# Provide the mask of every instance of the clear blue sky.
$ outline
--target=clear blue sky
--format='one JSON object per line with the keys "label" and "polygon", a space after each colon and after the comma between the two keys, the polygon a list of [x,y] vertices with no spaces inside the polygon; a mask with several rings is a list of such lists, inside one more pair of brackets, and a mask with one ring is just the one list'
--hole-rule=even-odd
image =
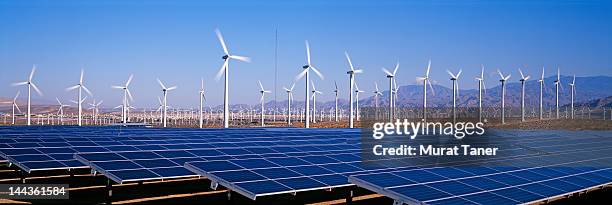
{"label": "clear blue sky", "polygon": [[[445,71],[463,69],[464,73],[461,85],[466,88],[473,88],[477,85],[472,76],[478,75],[481,63],[487,68],[488,85],[495,85],[497,80],[494,70],[498,68],[513,75],[512,80],[518,80],[517,68],[522,67],[531,75],[537,75],[542,66],[549,68],[548,76],[554,67],[561,66],[563,74],[583,76],[612,75],[612,4],[605,1],[426,1],[413,2],[395,0],[347,1],[136,1],[0,1],[0,96],[11,98],[18,89],[25,91],[24,87],[11,87],[10,83],[25,80],[33,64],[39,65],[34,79],[45,95],[41,98],[51,102],[56,96],[67,101],[75,98],[75,93],[63,89],[77,83],[80,68],[85,67],[85,83],[107,107],[118,105],[123,94],[109,86],[123,84],[130,73],[135,75],[131,90],[137,107],[154,107],[161,92],[155,80],[158,76],[168,85],[178,85],[178,89],[169,94],[169,105],[195,108],[198,102],[199,78],[204,77],[209,103],[215,105],[222,103],[223,81],[216,82],[213,77],[222,63],[222,50],[214,34],[215,27],[222,30],[231,53],[252,57],[253,63],[232,63],[230,69],[230,99],[232,103],[257,103],[259,99],[257,80],[262,80],[265,87],[273,89],[275,29],[278,29],[278,100],[287,98],[281,87],[290,85],[305,62],[304,40],[310,40],[313,62],[325,75],[325,80],[315,79],[316,86],[325,93],[318,99],[331,100],[334,80],[338,81],[342,91],[347,90],[347,63],[343,54],[346,49],[352,56],[353,63],[364,69],[365,73],[357,77],[360,88],[371,92],[376,80],[382,89],[387,83],[380,67],[393,67],[398,59],[401,64],[397,79],[401,85],[415,84],[415,77],[423,74],[428,59],[432,59],[432,78],[439,84],[448,86],[450,82]],[[303,79],[296,86],[296,99],[303,99]]]}

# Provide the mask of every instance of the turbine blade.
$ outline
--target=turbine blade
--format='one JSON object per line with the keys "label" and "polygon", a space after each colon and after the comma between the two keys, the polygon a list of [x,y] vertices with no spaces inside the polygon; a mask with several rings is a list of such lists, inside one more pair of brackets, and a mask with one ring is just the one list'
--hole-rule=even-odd
{"label": "turbine blade", "polygon": [[33,67],[29,76],[28,81],[31,82],[34,74],[36,70],[36,65],[33,65]]}
{"label": "turbine blade", "polygon": [[481,78],[480,76],[481,80],[484,80],[484,65],[481,64]]}
{"label": "turbine blade", "polygon": [[224,41],[224,39],[219,29],[215,29],[215,32],[222,46],[223,50],[226,55],[230,55],[229,54],[228,50]]}
{"label": "turbine blade", "polygon": [[393,72],[393,76],[395,76],[396,72],[397,72],[400,65],[398,61],[396,65],[396,66]]}
{"label": "turbine blade", "polygon": [[220,80],[221,76],[224,74],[225,70],[228,65],[229,59],[225,59],[225,60],[221,68],[220,69],[217,73],[215,77],[216,82],[217,81]]}
{"label": "turbine blade", "polygon": [[429,76],[431,65],[431,58],[428,63],[426,74],[426,76],[424,77],[428,78]]}
{"label": "turbine blade", "polygon": [[257,81],[259,86],[262,92],[263,90],[264,92],[264,88],[260,81],[259,80]]}
{"label": "turbine blade", "polygon": [[70,91],[75,89],[79,87],[79,85],[76,85],[69,87],[64,90],[69,91]]}
{"label": "turbine blade", "polygon": [[86,94],[87,93],[91,96],[93,96],[92,92],[86,87],[82,85],[81,86],[84,90],[85,92],[86,90]]}
{"label": "turbine blade", "polygon": [[354,68],[348,53],[345,51],[345,55],[349,64],[351,71],[354,71]]}
{"label": "turbine blade", "polygon": [[385,68],[382,68],[382,71],[389,76],[393,76],[393,75],[390,71]]}
{"label": "turbine blade", "polygon": [[379,92],[379,88],[378,87],[377,82],[375,82],[375,91],[378,92]]}
{"label": "turbine blade", "polygon": [[126,89],[126,91],[130,100],[133,101],[133,98],[130,91],[128,90],[130,89]]}
{"label": "turbine blade", "polygon": [[425,80],[427,81],[430,87],[430,91],[431,90],[433,95],[435,95],[435,91],[430,80],[429,79]]}
{"label": "turbine blade", "polygon": [[310,66],[310,67],[315,73],[317,75],[322,79],[324,79],[324,77],[318,70],[318,69],[313,66]]}
{"label": "turbine blade", "polygon": [[354,73],[363,73],[363,70],[361,69],[357,69],[359,70],[355,70]]}
{"label": "turbine blade", "polygon": [[81,69],[80,77],[79,84],[82,84],[83,83],[84,71],[85,70]]}
{"label": "turbine blade", "polygon": [[16,96],[14,98],[13,102],[15,102],[19,96],[20,95],[20,91],[19,90],[16,94]]}
{"label": "turbine blade", "polygon": [[294,89],[295,83],[293,83],[290,90],[292,91]]}
{"label": "turbine blade", "polygon": [[335,81],[334,80],[335,90],[338,90],[337,82]]}
{"label": "turbine blade", "polygon": [[165,89],[168,91],[173,90],[177,88],[177,86],[172,86],[172,87]]}
{"label": "turbine blade", "polygon": [[159,84],[162,88],[162,89],[167,90],[165,86],[159,78],[156,79]]}
{"label": "turbine blade", "polygon": [[247,62],[251,62],[251,59],[248,57],[243,56],[239,56],[231,55],[233,56],[229,56],[229,58],[235,59],[240,61]]}
{"label": "turbine blade", "polygon": [[462,69],[460,69],[456,76],[457,80],[459,78],[462,73]]}
{"label": "turbine blade", "polygon": [[40,91],[40,90],[34,83],[30,83],[32,87],[32,89],[33,87],[35,91],[41,96],[44,94]]}
{"label": "turbine blade", "polygon": [[500,70],[498,69],[497,71],[500,76],[501,79],[504,79],[504,77]]}
{"label": "turbine blade", "polygon": [[305,41],[307,56],[307,64],[310,65],[311,65],[311,62],[310,49],[308,41],[307,40]]}
{"label": "turbine blade", "polygon": [[453,78],[456,78],[454,74],[448,70],[446,70],[449,75]]}
{"label": "turbine blade", "polygon": [[302,78],[303,76],[304,78],[304,76],[308,71],[308,69],[305,69],[297,75],[295,79],[296,81]]}
{"label": "turbine blade", "polygon": [[126,89],[128,87],[131,82],[133,78],[133,75],[130,75],[125,85]]}
{"label": "turbine blade", "polygon": [[14,103],[15,108],[17,108],[18,112],[21,113],[22,113],[22,112],[18,106],[17,103]]}
{"label": "turbine blade", "polygon": [[28,83],[26,80],[25,82],[21,82],[10,84],[13,86],[15,86],[24,85]]}
{"label": "turbine blade", "polygon": [[119,89],[123,89],[126,87],[120,86],[111,86],[112,88]]}
{"label": "turbine blade", "polygon": [[542,72],[541,79],[543,82],[544,78],[544,67],[542,67]]}
{"label": "turbine blade", "polygon": [[524,79],[525,78],[523,73],[521,69],[519,67],[519,72],[521,76],[521,79]]}

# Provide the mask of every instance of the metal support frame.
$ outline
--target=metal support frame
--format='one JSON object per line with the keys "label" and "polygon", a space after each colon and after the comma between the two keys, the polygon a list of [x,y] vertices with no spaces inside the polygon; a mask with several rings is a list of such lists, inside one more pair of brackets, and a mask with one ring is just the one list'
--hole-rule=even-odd
{"label": "metal support frame", "polygon": [[351,189],[350,189],[346,191],[346,204],[352,204],[353,200],[354,191]]}
{"label": "metal support frame", "polygon": [[394,200],[393,203],[393,205],[402,205],[405,203],[403,201],[399,200]]}
{"label": "metal support frame", "polygon": [[210,187],[210,189],[215,190],[217,190],[218,184],[218,182],[214,181],[211,180]]}
{"label": "metal support frame", "polygon": [[105,205],[111,205],[112,203],[112,183],[113,183],[111,179],[109,177],[107,180],[106,189],[108,194],[107,195],[106,200],[105,198],[106,202]]}

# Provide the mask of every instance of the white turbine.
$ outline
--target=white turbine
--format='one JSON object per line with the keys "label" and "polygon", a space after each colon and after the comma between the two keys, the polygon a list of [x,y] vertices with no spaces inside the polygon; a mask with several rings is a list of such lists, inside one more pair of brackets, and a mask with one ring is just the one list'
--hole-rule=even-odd
{"label": "white turbine", "polygon": [[94,125],[96,124],[97,120],[97,116],[99,112],[99,107],[102,103],[104,101],[99,101],[97,104],[94,98],[93,103],[90,103],[91,108],[89,109],[92,109],[92,120]]}
{"label": "white turbine", "polygon": [[339,92],[338,87],[336,81],[334,81],[335,88],[333,92],[335,93],[335,107],[334,111],[335,119],[336,123],[339,119],[338,118],[338,96]]}
{"label": "white turbine", "polygon": [[525,85],[526,81],[531,77],[529,76],[525,76],[520,68],[519,67],[519,72],[521,76],[520,83],[521,81],[521,121],[525,122],[525,110],[524,112],[525,106]]}
{"label": "white turbine", "polygon": [[555,88],[555,93],[556,91],[555,97],[556,115],[556,119],[559,119],[559,90],[561,85],[560,78],[560,70],[558,67],[557,78],[554,82]]}
{"label": "white turbine", "polygon": [[375,91],[373,91],[375,100],[375,108],[378,108],[378,97],[383,95],[382,92],[380,92],[376,81],[375,83]]}
{"label": "white turbine", "polygon": [[35,91],[41,96],[42,96],[42,93],[38,88],[32,81],[32,79],[36,69],[36,65],[33,65],[33,67],[27,81],[21,82],[16,83],[12,84],[13,86],[26,85],[28,86],[28,91],[27,118],[27,125],[31,125],[31,90],[33,87]]}
{"label": "white turbine", "polygon": [[501,118],[502,124],[505,124],[505,84],[506,86],[505,82],[509,79],[511,75],[509,74],[508,76],[504,76],[498,68],[498,72],[499,74],[501,79],[500,79],[502,91],[501,96]]}
{"label": "white turbine", "polygon": [[127,123],[128,117],[127,118],[128,102],[128,98],[129,96],[129,100],[133,100],[133,98],[130,91],[129,90],[129,85],[131,82],[133,78],[133,75],[130,75],[124,86],[112,86],[112,88],[118,89],[122,89],[124,92],[122,110],[122,121],[124,124]]}
{"label": "white turbine", "polygon": [[478,81],[479,85],[478,84],[479,94],[479,104],[478,102],[479,112],[478,116],[479,118],[479,122],[482,122],[482,99],[483,87],[486,94],[486,88],[484,82],[484,65],[481,65],[481,73],[480,77],[478,77],[474,78]]}
{"label": "white turbine", "polygon": [[350,106],[349,107],[350,111],[349,122],[349,127],[352,128],[354,127],[354,114],[355,110],[353,107],[353,101],[354,101],[352,93],[354,89],[353,88],[355,83],[355,74],[364,72],[360,69],[355,70],[348,53],[346,52],[345,51],[345,55],[349,64],[350,70],[346,72],[349,76],[349,102]]}
{"label": "white turbine", "polygon": [[461,68],[457,74],[453,74],[453,73],[447,70],[447,73],[451,76],[450,80],[452,81],[453,89],[453,96],[452,94],[453,100],[453,107],[452,111],[453,115],[453,123],[456,123],[456,98],[458,94],[459,87],[457,82],[462,72]]}
{"label": "white turbine", "polygon": [[287,112],[287,121],[288,125],[291,125],[291,101],[293,100],[293,96],[292,94],[295,84],[294,82],[291,87],[289,89],[285,87],[282,88],[287,92],[288,97]]}
{"label": "white turbine", "polygon": [[[571,119],[574,119],[574,101],[575,91],[576,93],[575,88],[575,76],[574,74],[572,82],[568,85],[571,87]],[[604,114],[605,116],[605,112],[604,110]],[[605,117],[604,118],[605,120]]]}
{"label": "white turbine", "polygon": [[70,106],[66,104],[62,104],[60,100],[57,97],[56,99],[57,101],[59,106],[58,110],[58,114],[60,119],[60,124],[63,125],[64,108],[64,107],[68,107]]}
{"label": "white turbine", "polygon": [[20,112],[18,113],[22,113],[18,106],[17,101],[18,96],[19,98],[20,92],[18,91],[12,102],[12,123],[14,126],[15,122],[15,109],[16,109]]}
{"label": "white turbine", "polygon": [[226,45],[223,37],[220,31],[217,28],[215,31],[223,49],[225,55],[221,57],[224,59],[224,63],[221,68],[218,72],[216,76],[216,80],[220,79],[221,75],[225,74],[224,99],[224,128],[229,128],[229,73],[228,75],[229,69],[229,63],[230,59],[238,60],[245,62],[250,62],[250,58],[242,56],[232,55],[230,54]]}
{"label": "white turbine", "polygon": [[538,80],[539,84],[540,84],[539,109],[539,119],[542,120],[543,118],[543,93],[545,85],[544,78],[544,67],[542,67],[542,70],[541,79]]}
{"label": "white turbine", "polygon": [[363,91],[358,88],[357,83],[355,83],[355,95],[356,93],[355,101],[356,105],[355,109],[356,115],[356,120],[359,121],[360,121],[360,117],[359,102],[359,93],[365,92]]}
{"label": "white turbine", "polygon": [[312,109],[313,114],[312,119],[313,123],[316,123],[316,94],[322,94],[322,92],[321,92],[317,90],[316,90],[314,82],[310,82],[312,83],[312,88],[313,88],[312,92],[313,106],[313,111]]}
{"label": "white turbine", "polygon": [[429,84],[431,90],[433,95],[435,95],[435,91],[434,90],[429,76],[431,65],[431,60],[429,60],[426,72],[426,75],[422,77],[417,77],[417,81],[423,81],[423,123],[426,123],[427,121],[427,84]]}
{"label": "white turbine", "polygon": [[[78,88],[78,97],[77,101],[81,101],[82,97],[82,90],[85,90],[91,97],[92,95],[92,93],[84,86],[83,81],[84,73],[83,68],[81,71],[79,83],[71,87],[66,88],[66,91],[70,91]],[[82,105],[80,102],[78,105],[78,126],[81,126],[82,124]]]}
{"label": "white turbine", "polygon": [[201,88],[199,92],[200,105],[199,120],[199,127],[202,128],[203,128],[203,111],[204,113],[203,106],[205,99],[206,101],[204,86],[204,81],[205,80],[201,79]]}
{"label": "white turbine", "polygon": [[309,128],[310,118],[310,112],[309,114],[310,105],[309,94],[310,96],[309,87],[310,78],[309,74],[311,69],[322,79],[324,79],[323,75],[311,64],[310,51],[309,45],[308,41],[305,41],[307,58],[307,64],[301,67],[304,69],[304,70],[296,76],[296,81],[300,79],[305,76],[305,84],[306,82],[305,91],[305,128]]}
{"label": "white turbine", "polygon": [[157,79],[157,81],[161,87],[162,88],[163,96],[163,127],[166,127],[167,125],[167,92],[173,90],[177,88],[178,87],[174,86],[168,88],[163,84],[161,80]]}
{"label": "white turbine", "polygon": [[264,119],[264,105],[265,101],[264,96],[265,98],[265,93],[271,93],[271,91],[267,90],[265,90],[263,86],[259,80],[258,81],[258,82],[260,89],[259,91],[261,95],[260,101],[261,105],[261,111],[260,115],[261,121],[261,126],[263,127],[265,126]]}
{"label": "white turbine", "polygon": [[385,68],[382,68],[382,70],[386,75],[387,78],[389,78],[389,111],[388,115],[389,119],[389,122],[392,122],[393,114],[392,109],[393,111],[393,88],[395,75],[399,67],[399,62],[398,62],[395,67],[394,71],[392,72],[391,72]]}

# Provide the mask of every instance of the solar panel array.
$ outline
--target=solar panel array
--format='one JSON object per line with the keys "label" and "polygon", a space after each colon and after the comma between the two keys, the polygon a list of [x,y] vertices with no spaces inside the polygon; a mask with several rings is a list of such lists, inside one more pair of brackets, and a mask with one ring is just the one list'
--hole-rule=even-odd
{"label": "solar panel array", "polygon": [[[363,166],[358,129],[288,129],[284,128],[222,129],[175,129],[96,127],[0,127],[0,156],[28,172],[42,170],[83,168],[88,167],[118,183],[133,181],[166,179],[179,177],[202,176],[209,178],[215,187],[221,185],[252,199],[263,196],[356,185],[387,196],[401,203],[521,203],[539,200],[582,190],[612,182],[611,159],[601,153],[612,153],[612,140],[610,132],[526,131],[500,131],[495,134],[502,139],[513,142],[514,147],[503,150],[512,154],[490,159],[484,165],[445,167],[402,165],[391,167],[379,167]],[[513,161],[524,166],[504,166]]]}

